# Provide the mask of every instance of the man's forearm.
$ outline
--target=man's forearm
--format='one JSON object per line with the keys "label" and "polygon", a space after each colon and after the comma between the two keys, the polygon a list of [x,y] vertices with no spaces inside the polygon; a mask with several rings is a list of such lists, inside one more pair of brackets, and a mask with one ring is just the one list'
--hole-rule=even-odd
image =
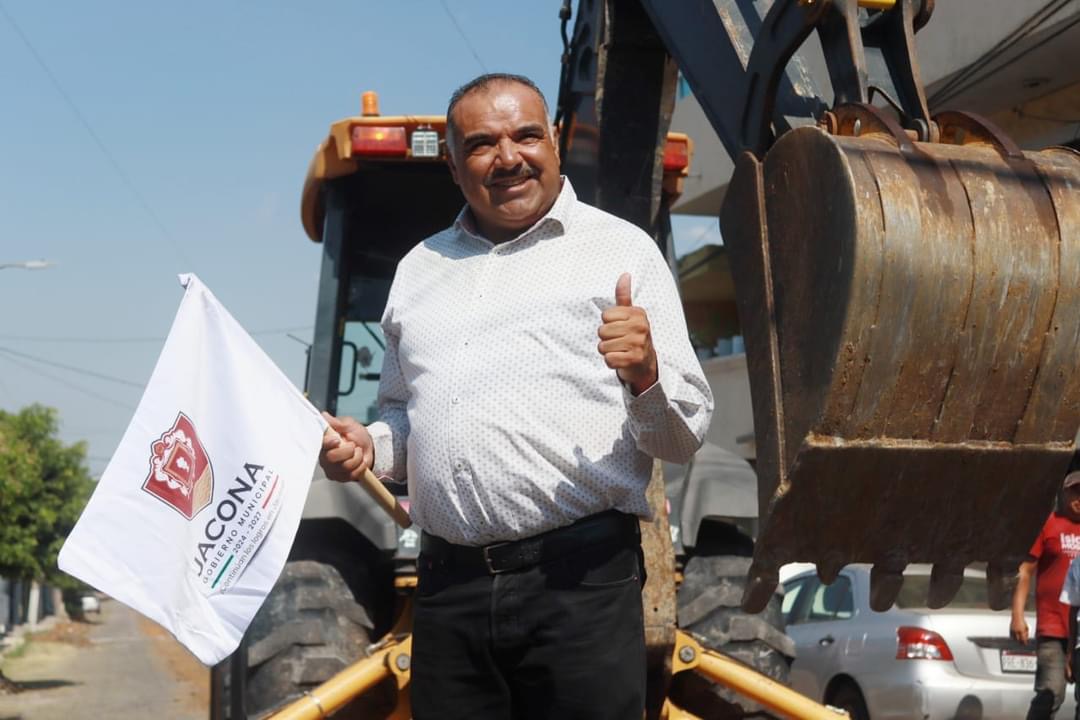
{"label": "man's forearm", "polygon": [[1012,609],[1012,615],[1013,619],[1023,619],[1027,598],[1030,591],[1030,587],[1031,579],[1030,574],[1021,569],[1016,587],[1013,594]]}

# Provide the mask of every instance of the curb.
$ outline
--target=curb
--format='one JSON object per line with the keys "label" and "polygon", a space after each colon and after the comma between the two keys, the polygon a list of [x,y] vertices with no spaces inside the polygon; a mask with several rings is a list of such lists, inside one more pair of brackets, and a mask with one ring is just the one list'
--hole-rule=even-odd
{"label": "curb", "polygon": [[0,639],[0,662],[9,654],[22,647],[27,641],[27,636],[33,633],[45,632],[52,628],[59,620],[58,616],[50,615],[39,622],[32,629],[28,623],[15,626],[13,630]]}

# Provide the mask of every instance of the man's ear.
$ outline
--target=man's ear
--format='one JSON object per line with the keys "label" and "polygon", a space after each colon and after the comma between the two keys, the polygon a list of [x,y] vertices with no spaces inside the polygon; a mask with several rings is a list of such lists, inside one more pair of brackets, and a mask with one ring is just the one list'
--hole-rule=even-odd
{"label": "man's ear", "polygon": [[454,146],[457,141],[455,129],[448,116],[444,134],[444,142],[447,165],[449,169],[453,182],[460,187],[461,185],[458,174],[453,150]]}
{"label": "man's ear", "polygon": [[560,126],[553,124],[551,126],[551,138],[553,145],[556,158],[559,162],[561,168],[561,157],[559,157],[560,137]]}
{"label": "man's ear", "polygon": [[453,182],[460,187],[461,184],[459,180],[455,160],[448,144],[446,151],[446,156],[447,166],[450,172]]}

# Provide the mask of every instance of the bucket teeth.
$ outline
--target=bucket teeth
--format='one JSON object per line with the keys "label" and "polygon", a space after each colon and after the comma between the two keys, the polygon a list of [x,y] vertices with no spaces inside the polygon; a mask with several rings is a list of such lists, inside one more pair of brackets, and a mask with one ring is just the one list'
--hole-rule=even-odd
{"label": "bucket teeth", "polygon": [[959,590],[963,582],[963,576],[964,565],[950,562],[945,564],[939,562],[934,565],[931,575],[927,600],[927,606],[932,609],[938,609],[946,606],[953,598]]}
{"label": "bucket teeth", "polygon": [[822,583],[826,585],[831,585],[836,579],[843,568],[847,563],[846,559],[838,553],[830,552],[825,555],[825,557],[816,564],[817,574]]}
{"label": "bucket teeth", "polygon": [[1011,605],[1013,592],[1017,583],[1017,569],[1019,564],[1019,560],[1006,560],[999,562],[992,562],[988,564],[986,577],[989,608],[993,610],[1005,610]]}
{"label": "bucket teeth", "polygon": [[776,589],[779,581],[777,568],[773,567],[766,567],[755,562],[751,566],[748,572],[748,581],[745,587],[741,604],[743,611],[750,613],[758,613],[764,610]]}
{"label": "bucket teeth", "polygon": [[870,605],[875,612],[884,612],[893,606],[904,582],[903,571],[905,564],[889,563],[876,563],[871,571]]}

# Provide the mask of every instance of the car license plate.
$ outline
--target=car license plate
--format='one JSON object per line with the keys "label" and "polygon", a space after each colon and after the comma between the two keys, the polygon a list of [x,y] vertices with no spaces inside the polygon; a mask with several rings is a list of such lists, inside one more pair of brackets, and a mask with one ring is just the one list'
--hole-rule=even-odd
{"label": "car license plate", "polygon": [[1016,651],[1000,650],[1001,671],[1007,673],[1034,673],[1036,669],[1036,653]]}

